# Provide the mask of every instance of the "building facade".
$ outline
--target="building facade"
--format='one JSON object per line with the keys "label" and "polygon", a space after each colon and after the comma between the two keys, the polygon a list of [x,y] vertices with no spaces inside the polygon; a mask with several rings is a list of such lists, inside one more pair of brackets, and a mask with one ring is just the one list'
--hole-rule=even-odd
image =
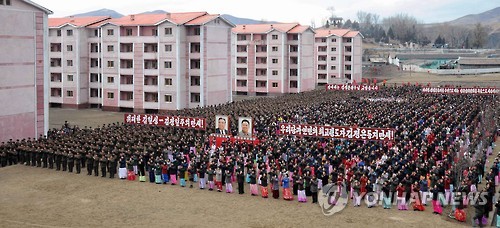
{"label": "building facade", "polygon": [[233,91],[241,95],[265,95],[289,93],[298,93],[314,89],[315,85],[314,70],[314,32],[309,26],[305,26],[295,23],[288,24],[282,23],[270,24],[239,25],[233,29]]}
{"label": "building facade", "polygon": [[315,77],[318,85],[352,83],[362,83],[362,35],[357,31],[351,31],[347,29],[317,29],[315,36]]}
{"label": "building facade", "polygon": [[89,49],[90,66],[89,83],[89,105],[101,107],[105,110],[132,110],[139,113],[151,110],[170,110],[200,107],[230,102],[232,98],[230,87],[230,43],[232,24],[218,15],[212,15],[205,12],[196,12],[192,13],[171,13],[155,15],[131,15],[90,26]]}
{"label": "building facade", "polygon": [[86,27],[104,21],[111,17],[79,17],[49,18],[49,47],[50,69],[50,96],[49,101],[51,105],[72,108],[77,108],[88,107],[89,101],[89,58],[88,39],[91,31]]}
{"label": "building facade", "polygon": [[0,111],[0,142],[25,138],[37,138],[48,131],[48,56],[47,50],[48,46],[47,21],[51,11],[33,2],[26,0],[1,0],[0,5],[0,20],[2,24],[0,31],[0,72],[0,103],[2,107]]}

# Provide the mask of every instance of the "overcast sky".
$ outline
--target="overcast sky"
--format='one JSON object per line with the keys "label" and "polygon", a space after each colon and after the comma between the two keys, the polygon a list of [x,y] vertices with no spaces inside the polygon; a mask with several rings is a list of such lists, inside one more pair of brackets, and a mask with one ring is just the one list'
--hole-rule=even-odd
{"label": "overcast sky", "polygon": [[362,11],[380,14],[380,19],[400,13],[404,13],[414,16],[421,22],[429,23],[449,21],[468,14],[477,14],[500,6],[500,0],[254,0],[248,1],[234,0],[115,0],[32,0],[35,2],[53,11],[52,17],[62,17],[104,8],[111,9],[126,15],[161,9],[170,12],[206,11],[213,14],[230,14],[234,16],[259,20],[264,19],[268,21],[291,22],[298,22],[309,26],[313,20],[318,25],[332,13],[327,9],[332,6],[335,8],[334,14],[345,19],[356,20],[356,12]]}

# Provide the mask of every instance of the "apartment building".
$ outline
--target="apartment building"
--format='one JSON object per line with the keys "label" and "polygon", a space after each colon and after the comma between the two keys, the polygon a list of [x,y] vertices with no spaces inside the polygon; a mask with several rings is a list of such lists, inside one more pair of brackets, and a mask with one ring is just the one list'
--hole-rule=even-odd
{"label": "apartment building", "polygon": [[361,83],[362,77],[362,34],[357,31],[353,31],[346,29],[317,29],[315,35],[315,78],[318,85],[350,83]]}
{"label": "apartment building", "polygon": [[49,101],[52,106],[70,108],[86,108],[89,104],[89,57],[88,40],[91,31],[87,27],[93,24],[101,22],[110,19],[110,17],[100,16],[95,17],[76,17],[54,18],[49,18],[49,47],[50,69],[50,94]]}
{"label": "apartment building", "polygon": [[314,68],[314,36],[315,32],[308,26],[303,26],[296,23],[279,23],[275,24],[267,24],[239,25],[233,28],[233,43],[234,47],[233,52],[233,91],[241,95],[265,95],[289,93],[298,93],[314,89],[315,85]]}
{"label": "apartment building", "polygon": [[0,36],[0,103],[2,107],[0,111],[0,142],[25,138],[37,138],[48,131],[48,91],[48,49],[47,26],[48,14],[52,14],[51,11],[31,1],[25,0],[0,0],[0,19],[1,23]]}
{"label": "apartment building", "polygon": [[88,39],[89,63],[89,78],[88,103],[93,107],[102,107],[103,110],[145,112],[154,112],[158,110],[170,110],[200,107],[225,103],[232,101],[231,84],[231,57],[231,29],[235,26],[220,16],[203,12],[190,12],[186,13],[146,14],[130,15],[115,19],[111,19],[86,27],[90,30]]}

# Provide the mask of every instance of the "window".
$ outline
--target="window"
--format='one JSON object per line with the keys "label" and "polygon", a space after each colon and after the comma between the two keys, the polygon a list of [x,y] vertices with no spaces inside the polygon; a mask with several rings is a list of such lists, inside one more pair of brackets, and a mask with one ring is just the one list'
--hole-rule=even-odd
{"label": "window", "polygon": [[73,30],[67,30],[67,36],[73,36]]}
{"label": "window", "polygon": [[158,30],[157,29],[153,29],[152,32],[153,37],[154,36],[158,36]]}
{"label": "window", "polygon": [[72,83],[73,79],[73,75],[67,75],[67,81],[71,81]]}
{"label": "window", "polygon": [[277,82],[273,82],[272,85],[273,88],[277,88],[278,87],[278,83]]}
{"label": "window", "polygon": [[11,1],[10,0],[6,0],[6,5],[11,5]]}
{"label": "window", "polygon": [[108,29],[108,36],[112,36],[115,35],[115,30],[112,29]]}
{"label": "window", "polygon": [[237,87],[246,87],[247,85],[247,80],[237,80]]}
{"label": "window", "polygon": [[336,66],[331,66],[331,70],[336,70]]}
{"label": "window", "polygon": [[110,92],[108,92],[107,95],[108,99],[114,99],[114,93]]}
{"label": "window", "polygon": [[114,66],[114,61],[108,61],[107,64],[108,68],[113,68]]}
{"label": "window", "polygon": [[110,83],[114,83],[114,77],[107,77],[107,82]]}
{"label": "window", "polygon": [[335,52],[336,51],[336,47],[332,47],[331,50],[331,51]]}
{"label": "window", "polygon": [[277,70],[273,70],[272,73],[272,75],[278,75],[278,71]]}
{"label": "window", "polygon": [[277,46],[273,46],[272,49],[273,53],[274,52],[278,51],[278,47]]}
{"label": "window", "polygon": [[298,84],[297,81],[290,81],[290,88],[298,88]]}
{"label": "window", "polygon": [[165,28],[165,35],[172,35],[172,28]]}
{"label": "window", "polygon": [[242,41],[246,40],[246,35],[237,35],[237,39],[238,41]]}
{"label": "window", "polygon": [[126,36],[132,36],[133,34],[133,33],[132,29],[126,29]]}
{"label": "window", "polygon": [[114,52],[114,46],[112,45],[108,45],[107,47],[107,51],[110,52]]}
{"label": "window", "polygon": [[172,103],[172,95],[165,95],[164,98],[166,103]]}
{"label": "window", "polygon": [[165,68],[170,69],[172,68],[172,62],[170,61],[166,61],[164,62]]}
{"label": "window", "polygon": [[278,59],[272,59],[272,63],[275,64],[279,63],[278,62]]}
{"label": "window", "polygon": [[172,82],[174,81],[170,78],[165,78],[165,85],[169,86],[173,84]]}
{"label": "window", "polygon": [[97,29],[94,30],[94,35],[95,37],[99,37],[99,30]]}
{"label": "window", "polygon": [[57,36],[60,37],[62,33],[61,30],[57,30]]}
{"label": "window", "polygon": [[194,35],[200,35],[201,31],[199,27],[195,27],[197,28],[194,28]]}
{"label": "window", "polygon": [[96,82],[100,81],[99,79],[99,75],[94,73],[91,73],[90,76],[90,82]]}
{"label": "window", "polygon": [[67,92],[67,96],[69,97],[73,97],[73,91],[69,90]]}
{"label": "window", "polygon": [[336,57],[331,57],[331,61],[335,61],[336,59]]}
{"label": "window", "polygon": [[332,37],[331,42],[337,42],[336,39],[337,38],[333,38]]}
{"label": "window", "polygon": [[71,60],[67,60],[67,66],[73,66],[73,61]]}
{"label": "window", "polygon": [[165,45],[165,52],[171,52],[172,50],[172,45]]}
{"label": "window", "polygon": [[72,52],[73,50],[73,46],[71,45],[67,45],[67,50],[68,52]]}
{"label": "window", "polygon": [[263,87],[267,87],[267,82],[265,81],[256,81],[256,87],[262,88]]}
{"label": "window", "polygon": [[272,40],[277,40],[278,39],[278,35],[272,35]]}
{"label": "window", "polygon": [[326,38],[322,38],[321,41],[323,43],[327,42],[326,41]]}
{"label": "window", "polygon": [[190,62],[191,67],[189,68],[192,69],[200,69],[201,65],[200,60],[198,59],[192,59]]}
{"label": "window", "polygon": [[191,98],[190,99],[192,103],[199,103],[201,99],[200,98],[200,93],[191,93],[190,96]]}
{"label": "window", "polygon": [[91,89],[90,90],[90,97],[100,97],[99,94],[99,90],[94,88],[93,88]]}
{"label": "window", "polygon": [[200,76],[191,76],[191,86],[200,86]]}

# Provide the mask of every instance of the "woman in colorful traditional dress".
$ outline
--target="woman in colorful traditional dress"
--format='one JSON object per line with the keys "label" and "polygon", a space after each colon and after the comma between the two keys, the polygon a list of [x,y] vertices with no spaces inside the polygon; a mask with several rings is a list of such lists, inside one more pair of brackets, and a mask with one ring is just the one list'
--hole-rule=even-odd
{"label": "woman in colorful traditional dress", "polygon": [[438,187],[436,186],[438,185],[433,185],[435,186],[431,189],[432,195],[432,199],[433,213],[436,214],[442,214],[442,208],[440,204],[439,197],[440,192]]}
{"label": "woman in colorful traditional dress", "polygon": [[[119,178],[122,179],[126,179],[127,177],[127,162],[124,156],[121,156],[119,162]],[[94,159],[95,161],[95,158]]]}
{"label": "woman in colorful traditional dress", "polygon": [[285,175],[282,180],[283,192],[283,198],[286,200],[293,200],[293,195],[290,189],[290,180],[287,173]]}
{"label": "woman in colorful traditional dress", "polygon": [[406,190],[403,184],[401,183],[400,182],[396,189],[397,193],[397,198],[398,210],[407,210],[406,199]]}
{"label": "woman in colorful traditional dress", "polygon": [[272,188],[272,190],[273,198],[278,199],[279,199],[279,190],[280,182],[278,177],[275,173],[271,180]]}
{"label": "woman in colorful traditional dress", "polygon": [[230,171],[228,170],[226,170],[225,181],[226,193],[231,193],[233,192],[232,181],[232,175]]}
{"label": "woman in colorful traditional dress", "polygon": [[222,192],[222,179],[223,175],[221,174],[223,174],[220,166],[218,166],[215,171],[215,184],[217,188],[217,189],[218,192]]}
{"label": "woman in colorful traditional dress", "polygon": [[266,172],[264,171],[263,170],[260,180],[261,188],[261,192],[262,198],[268,198],[268,177]]}
{"label": "woman in colorful traditional dress", "polygon": [[150,183],[154,183],[155,181],[155,165],[152,158],[150,158],[148,162],[149,174],[149,181]]}
{"label": "woman in colorful traditional dress", "polygon": [[208,171],[207,172],[208,177],[209,191],[213,191],[214,185],[214,179],[215,171],[211,168],[213,167],[209,167]]}
{"label": "woman in colorful traditional dress", "polygon": [[186,181],[187,177],[185,176],[189,175],[187,173],[187,167],[188,165],[186,161],[184,160],[179,167],[179,171],[180,185],[181,187],[185,187],[186,185]]}
{"label": "woman in colorful traditional dress", "polygon": [[166,164],[168,163],[164,161],[160,166],[161,175],[163,183],[163,184],[167,184],[169,181],[169,164]]}
{"label": "woman in colorful traditional dress", "polygon": [[422,204],[421,197],[419,194],[420,192],[419,183],[416,181],[412,186],[412,191],[411,198],[414,201],[412,206],[414,211],[424,211],[425,209]]}
{"label": "woman in colorful traditional dress", "polygon": [[199,171],[199,186],[200,190],[201,190],[205,189],[206,185],[205,176],[207,171],[205,165],[202,165],[200,170]]}
{"label": "woman in colorful traditional dress", "polygon": [[177,183],[177,176],[178,168],[175,163],[176,162],[172,163],[171,163],[168,168],[169,172],[169,180],[171,183],[171,185],[176,185]]}
{"label": "woman in colorful traditional dress", "polygon": [[297,186],[298,201],[301,202],[307,202],[306,191],[305,193],[304,185],[304,181],[302,176],[298,176],[298,178],[296,182]]}
{"label": "woman in colorful traditional dress", "polygon": [[254,196],[258,195],[257,180],[256,173],[255,175],[255,170],[252,170],[250,176],[249,175],[250,183],[250,187],[251,195]]}
{"label": "woman in colorful traditional dress", "polygon": [[127,162],[127,179],[131,181],[135,181],[136,178],[133,165],[133,160],[131,157]]}
{"label": "woman in colorful traditional dress", "polygon": [[144,182],[146,181],[145,172],[145,167],[146,163],[144,159],[141,154],[140,158],[139,156],[138,164],[139,180],[140,182]]}
{"label": "woman in colorful traditional dress", "polygon": [[157,163],[153,166],[151,166],[151,170],[154,170],[155,178],[155,183],[158,184],[165,184],[164,180],[162,180],[162,174],[163,170],[164,170],[162,165],[159,164],[161,163]]}
{"label": "woman in colorful traditional dress", "polygon": [[383,209],[391,209],[391,204],[392,194],[393,194],[390,189],[390,185],[389,182],[386,181],[383,185],[382,188],[382,197]]}

